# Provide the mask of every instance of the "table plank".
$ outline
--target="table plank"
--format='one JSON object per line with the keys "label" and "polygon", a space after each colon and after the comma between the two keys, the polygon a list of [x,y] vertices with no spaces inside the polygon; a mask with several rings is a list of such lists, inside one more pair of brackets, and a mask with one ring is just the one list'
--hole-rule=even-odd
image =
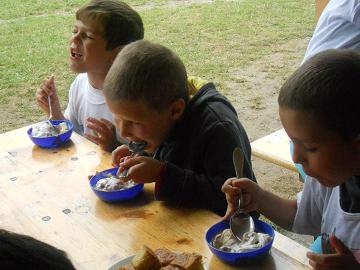
{"label": "table plank", "polygon": [[284,129],[279,130],[261,138],[252,142],[251,144],[252,150],[253,155],[260,158],[273,163],[277,165],[291,170],[295,172],[298,172],[292,159],[290,152],[290,140],[286,133]]}
{"label": "table plank", "polygon": [[[212,255],[205,242],[204,237],[206,230],[213,224],[219,221],[220,217],[206,210],[174,208],[165,203],[155,201],[153,196],[154,184],[146,184],[143,193],[135,200],[114,204],[106,203],[98,199],[89,187],[87,176],[98,170],[102,170],[111,167],[111,155],[77,134],[73,134],[72,142],[61,148],[49,150],[34,146],[26,134],[26,127],[0,135],[0,195],[2,199],[0,206],[0,227],[13,231],[30,235],[66,251],[78,269],[106,269],[118,261],[133,254],[145,244],[153,248],[165,246],[175,251],[188,251],[201,253],[209,266],[209,270],[222,269],[243,269],[225,264]],[[277,232],[271,254],[265,260],[254,266],[248,266],[244,269],[309,269],[305,255],[307,250]]]}

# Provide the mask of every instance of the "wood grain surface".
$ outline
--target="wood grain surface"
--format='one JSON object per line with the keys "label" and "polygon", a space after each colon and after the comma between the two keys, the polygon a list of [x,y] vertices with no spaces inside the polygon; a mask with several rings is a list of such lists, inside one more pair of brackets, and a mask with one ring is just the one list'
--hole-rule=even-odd
{"label": "wood grain surface", "polygon": [[145,244],[152,248],[165,247],[175,251],[188,251],[202,254],[210,270],[225,269],[308,269],[307,260],[305,256],[307,249],[277,232],[270,256],[253,266],[233,267],[225,264],[212,255],[206,244],[204,237],[206,230],[213,224],[219,221],[220,217],[206,210],[176,208],[154,200],[152,184],[146,184],[144,190],[136,199],[126,202],[109,204],[102,201],[94,194],[89,185],[87,176],[99,171],[111,167],[111,154],[101,151],[98,146],[74,133],[70,142],[58,149],[43,149],[33,145],[26,133],[27,127],[0,134],[0,194],[2,203],[0,205],[0,227],[16,232],[30,235],[66,251],[78,269],[107,269],[116,262],[133,254]]}

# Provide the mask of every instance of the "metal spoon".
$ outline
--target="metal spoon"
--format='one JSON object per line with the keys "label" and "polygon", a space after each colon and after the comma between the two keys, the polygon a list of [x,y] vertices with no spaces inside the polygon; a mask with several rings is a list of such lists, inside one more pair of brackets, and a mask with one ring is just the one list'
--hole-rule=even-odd
{"label": "metal spoon", "polygon": [[[131,157],[135,156],[137,154],[141,154],[144,150],[147,145],[147,142],[143,141],[131,141],[128,146],[131,153]],[[119,178],[123,178],[127,177],[129,168],[126,169],[120,173]]]}
{"label": "metal spoon", "polygon": [[[253,232],[255,229],[253,218],[247,213],[243,211],[241,207],[242,197],[242,193],[240,190],[239,197],[239,207],[237,211],[231,216],[230,221],[230,228],[233,234],[238,240],[242,241],[242,238],[245,232]],[[237,178],[241,178],[243,175],[243,171],[244,157],[240,148],[238,147],[233,150],[233,162],[235,169]]]}

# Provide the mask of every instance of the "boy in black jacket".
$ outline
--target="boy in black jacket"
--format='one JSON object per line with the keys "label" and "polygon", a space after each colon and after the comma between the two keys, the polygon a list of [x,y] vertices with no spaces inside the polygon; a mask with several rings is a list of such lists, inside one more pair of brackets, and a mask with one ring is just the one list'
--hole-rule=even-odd
{"label": "boy in black jacket", "polygon": [[185,68],[179,57],[166,47],[146,41],[136,41],[123,49],[116,58],[105,80],[104,91],[107,103],[114,116],[116,124],[121,131],[121,136],[131,141],[143,141],[147,143],[145,151],[153,157],[139,155],[131,157],[129,149],[126,145],[118,147],[113,153],[113,163],[120,166],[119,173],[129,168],[127,179],[142,183],[155,182],[155,193],[156,199],[169,202],[178,206],[206,208],[220,215],[225,214],[227,204],[225,196],[221,191],[221,187],[227,178],[235,176],[235,172],[232,159],[233,150],[238,146],[242,149],[244,157],[244,176],[255,180],[251,165],[251,150],[249,141],[246,133],[239,121],[235,110],[228,100],[218,92],[213,83],[208,83],[201,87],[194,96],[190,96]]}

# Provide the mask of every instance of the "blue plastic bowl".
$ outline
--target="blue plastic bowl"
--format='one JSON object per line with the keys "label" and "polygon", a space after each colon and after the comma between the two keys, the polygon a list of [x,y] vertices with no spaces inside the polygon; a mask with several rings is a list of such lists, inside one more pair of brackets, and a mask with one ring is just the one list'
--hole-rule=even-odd
{"label": "blue plastic bowl", "polygon": [[59,146],[69,140],[72,134],[73,130],[73,125],[71,121],[67,120],[50,120],[53,125],[57,125],[63,122],[66,122],[67,126],[68,126],[69,130],[59,135],[46,137],[33,137],[32,134],[32,126],[28,129],[27,133],[29,137],[33,142],[35,144],[41,147],[48,148],[55,148]]}
{"label": "blue plastic bowl", "polygon": [[108,169],[98,173],[94,176],[91,178],[89,182],[92,189],[97,196],[101,199],[107,202],[114,202],[132,199],[133,198],[137,196],[143,189],[144,184],[136,184],[133,186],[127,189],[110,191],[104,191],[98,190],[94,188],[96,184],[100,179],[105,178],[108,173],[110,173],[114,175],[116,175],[118,168],[116,167],[114,168]]}
{"label": "blue plastic bowl", "polygon": [[269,234],[272,238],[272,240],[262,247],[258,249],[251,251],[238,253],[236,252],[228,252],[220,250],[216,248],[211,244],[212,240],[217,234],[221,232],[225,229],[229,228],[229,221],[222,221],[211,226],[207,231],[205,236],[207,244],[209,248],[212,252],[214,254],[220,259],[225,262],[231,264],[247,264],[255,262],[262,258],[267,256],[272,246],[275,234],[274,235],[274,230],[271,225],[263,221],[259,220],[254,220],[255,226],[255,231],[258,232],[265,233]]}

